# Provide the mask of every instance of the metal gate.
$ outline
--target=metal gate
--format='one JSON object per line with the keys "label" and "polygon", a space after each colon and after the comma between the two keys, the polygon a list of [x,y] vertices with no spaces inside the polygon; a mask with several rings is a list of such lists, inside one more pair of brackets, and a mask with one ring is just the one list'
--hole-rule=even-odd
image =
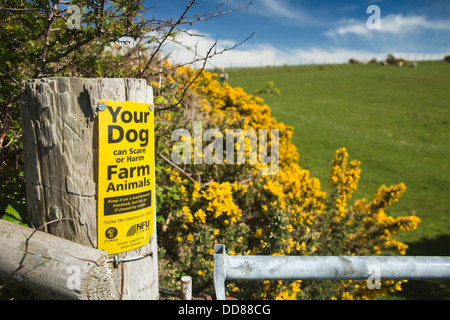
{"label": "metal gate", "polygon": [[225,280],[365,280],[372,279],[395,280],[450,280],[450,257],[426,256],[263,256],[230,256],[225,253],[225,245],[218,244],[214,245],[214,286],[217,300],[225,300]]}

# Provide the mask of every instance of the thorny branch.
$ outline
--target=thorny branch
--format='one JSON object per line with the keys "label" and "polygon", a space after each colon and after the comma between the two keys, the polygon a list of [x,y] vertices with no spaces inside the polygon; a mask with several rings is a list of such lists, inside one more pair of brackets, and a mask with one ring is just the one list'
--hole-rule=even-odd
{"label": "thorny branch", "polygon": [[183,100],[187,91],[189,88],[195,81],[200,75],[204,70],[207,61],[211,54],[211,51],[216,47],[217,43],[216,41],[210,48],[207,53],[202,66],[195,76],[188,84],[184,86],[183,91],[181,95],[181,97],[177,103],[168,107],[164,108],[155,109],[155,113],[157,111],[161,111],[165,110],[170,109],[179,105]]}
{"label": "thorny branch", "polygon": [[[156,112],[164,111],[179,106],[182,102],[189,88],[198,78],[204,70],[206,66],[206,64],[210,58],[221,54],[234,49],[239,46],[253,37],[254,33],[252,34],[240,42],[236,44],[231,47],[227,47],[217,52],[217,41],[211,46],[207,53],[205,57],[201,57],[193,60],[191,62],[177,65],[169,70],[174,70],[182,66],[196,62],[203,61],[203,65],[197,72],[197,73],[193,79],[189,81],[184,85],[182,90],[181,97],[177,103],[163,108],[156,108],[155,111]],[[216,47],[216,49],[213,53],[213,51]]]}
{"label": "thorny branch", "polygon": [[48,49],[50,45],[50,36],[52,29],[53,20],[56,18],[56,14],[58,10],[58,7],[59,1],[53,1],[53,6],[48,18],[45,35],[44,38],[44,43],[43,48],[33,75],[32,78],[37,78],[39,74],[43,69],[46,63],[46,60]]}
{"label": "thorny branch", "polygon": [[[140,72],[136,77],[142,77],[145,72],[151,64],[154,58],[163,45],[172,34],[175,29],[191,36],[203,36],[190,33],[189,29],[185,30],[181,30],[178,26],[189,24],[187,25],[192,25],[192,23],[199,21],[205,21],[218,16],[228,14],[241,9],[247,8],[255,1],[251,0],[248,4],[233,8],[227,11],[218,10],[228,2],[228,0],[223,2],[212,11],[199,16],[185,16],[194,4],[199,4],[194,0],[186,6],[187,7],[175,23],[172,19],[166,22],[170,28],[161,41],[159,41],[157,48],[153,52],[144,68]],[[218,52],[214,52],[214,54],[207,55],[206,57],[196,58],[193,60],[186,63],[180,64],[175,68],[186,65],[189,65],[200,61],[204,61],[212,57],[233,49],[241,45],[253,36],[253,32],[249,37],[232,47],[228,48],[228,47]],[[149,74],[150,76],[159,75],[162,71]],[[217,44],[215,43],[213,47]]]}
{"label": "thorny branch", "polygon": [[228,0],[221,2],[214,10],[213,9],[210,13],[206,13],[202,15],[204,16],[191,17],[187,17],[187,20],[181,24],[192,24],[193,22],[200,21],[205,21],[219,16],[228,14],[238,10],[245,9],[247,8],[254,3],[254,0],[251,0],[248,4],[235,7],[227,11],[222,11],[221,8],[230,1]]}
{"label": "thorny branch", "polygon": [[148,62],[141,72],[138,75],[140,78],[150,65],[154,57],[164,43],[167,39],[172,33],[175,27],[180,24],[186,14],[193,5],[197,2],[194,0],[186,6],[186,8],[176,23],[173,24],[170,29],[165,36],[159,43],[158,47],[154,51]]}
{"label": "thorny branch", "polygon": [[0,11],[8,11],[23,12],[40,11],[45,11],[45,9],[35,8],[12,8],[0,7]]}

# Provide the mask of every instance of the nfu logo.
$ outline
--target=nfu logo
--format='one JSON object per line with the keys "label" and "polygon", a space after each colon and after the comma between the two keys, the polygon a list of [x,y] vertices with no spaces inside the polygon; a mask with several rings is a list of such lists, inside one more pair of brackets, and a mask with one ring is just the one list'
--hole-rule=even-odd
{"label": "nfu logo", "polygon": [[150,220],[148,220],[134,225],[127,231],[127,235],[125,236],[129,237],[138,234],[147,230],[150,226]]}

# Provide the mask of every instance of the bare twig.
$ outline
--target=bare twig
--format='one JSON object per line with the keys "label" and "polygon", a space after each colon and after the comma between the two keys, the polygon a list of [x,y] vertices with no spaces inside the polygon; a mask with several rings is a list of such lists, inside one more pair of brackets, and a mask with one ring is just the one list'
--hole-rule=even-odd
{"label": "bare twig", "polygon": [[45,11],[45,9],[37,8],[12,8],[0,7],[0,11],[9,11],[24,12],[41,11]]}
{"label": "bare twig", "polygon": [[47,25],[45,34],[44,39],[44,45],[32,78],[37,78],[44,67],[46,63],[46,58],[49,46],[50,46],[50,36],[52,29],[52,24],[54,19],[55,19],[58,8],[59,1],[53,1],[53,6],[51,11],[49,14],[47,21]]}
{"label": "bare twig", "polygon": [[[209,13],[205,13],[203,16],[191,17],[187,17],[186,21],[185,21],[181,24],[191,24],[196,21],[206,21],[221,15],[225,15],[241,9],[245,9],[247,8],[254,3],[254,0],[251,0],[248,4],[235,7],[227,11],[222,11],[220,8],[224,6],[224,5],[230,1],[226,0],[217,6],[214,10]],[[214,14],[215,11],[219,11],[215,13]]]}
{"label": "bare twig", "polygon": [[207,61],[210,56],[212,50],[216,47],[217,43],[217,40],[210,49],[209,49],[205,58],[202,66],[193,79],[185,86],[184,85],[183,91],[179,100],[175,105],[170,106],[166,108],[155,109],[155,112],[160,111],[166,110],[177,106],[181,104],[185,96],[187,91],[189,88],[197,79],[204,70]]}
{"label": "bare twig", "polygon": [[168,159],[163,155],[160,153],[158,153],[158,155],[171,165],[174,167],[186,176],[190,180],[195,183],[197,183],[202,187],[208,186],[210,183],[214,181],[214,179],[210,180],[210,181],[205,183],[201,183],[201,181],[199,173],[197,171],[198,180],[199,181],[197,181],[190,176],[192,175],[186,172],[178,166]]}
{"label": "bare twig", "polygon": [[187,173],[182,169],[167,158],[165,156],[160,153],[157,154],[167,162],[178,170],[191,180],[192,182],[196,183],[197,181],[191,177],[191,175]]}
{"label": "bare twig", "polygon": [[70,47],[63,52],[48,59],[47,59],[46,63],[55,62],[64,57],[65,57],[74,51],[89,43],[90,42],[95,39],[95,36],[94,35],[90,35],[85,39],[83,40],[78,42],[74,45]]}
{"label": "bare twig", "polygon": [[139,73],[138,78],[139,76],[140,78],[150,65],[153,59],[156,54],[160,49],[163,44],[172,33],[175,27],[180,24],[186,14],[193,5],[197,2],[194,0],[187,5],[185,10],[180,17],[176,23],[172,25],[169,31],[162,40],[163,41],[160,41],[158,46],[151,56],[148,62],[141,72]]}
{"label": "bare twig", "polygon": [[15,150],[7,152],[6,152],[3,154],[0,153],[0,163],[7,159],[15,157],[23,152],[23,148],[20,148]]}
{"label": "bare twig", "polygon": [[172,105],[162,108],[155,109],[155,112],[165,111],[176,107],[182,103],[185,96],[190,86],[194,83],[204,70],[207,62],[210,58],[228,51],[232,50],[241,45],[252,37],[254,36],[254,31],[252,34],[240,42],[236,44],[231,47],[227,47],[220,51],[211,52],[217,45],[217,41],[211,46],[207,53],[205,57],[195,59],[187,63],[177,65],[170,70],[174,70],[182,66],[194,63],[194,62],[203,61],[203,65],[199,70],[194,78],[190,81],[189,81],[187,85],[183,87],[181,97],[176,104]]}
{"label": "bare twig", "polygon": [[[159,75],[165,71],[168,71],[175,70],[180,67],[193,64],[197,62],[203,61],[207,58],[205,57],[198,57],[188,62],[177,64],[174,66],[170,68],[165,69],[155,73],[151,73],[147,75],[151,76],[155,76]],[[240,46],[251,38],[252,38],[255,32],[252,33],[252,34],[248,36],[243,40],[241,42],[237,43],[231,47],[226,47],[223,49],[219,51],[217,51],[213,53],[209,56],[209,59],[213,57],[234,49]],[[182,45],[181,43],[177,42],[174,43]]]}

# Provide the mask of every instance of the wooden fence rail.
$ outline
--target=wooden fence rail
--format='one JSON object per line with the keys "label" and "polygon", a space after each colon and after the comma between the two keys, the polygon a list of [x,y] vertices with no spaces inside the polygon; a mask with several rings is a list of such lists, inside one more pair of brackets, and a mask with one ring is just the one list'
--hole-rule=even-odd
{"label": "wooden fence rail", "polygon": [[[113,264],[109,262],[106,252],[86,246],[43,232],[0,219],[0,278],[28,289],[43,297],[51,299],[100,300],[118,299],[120,295],[120,290],[111,277],[111,271]],[[63,220],[55,223],[64,223]]]}

